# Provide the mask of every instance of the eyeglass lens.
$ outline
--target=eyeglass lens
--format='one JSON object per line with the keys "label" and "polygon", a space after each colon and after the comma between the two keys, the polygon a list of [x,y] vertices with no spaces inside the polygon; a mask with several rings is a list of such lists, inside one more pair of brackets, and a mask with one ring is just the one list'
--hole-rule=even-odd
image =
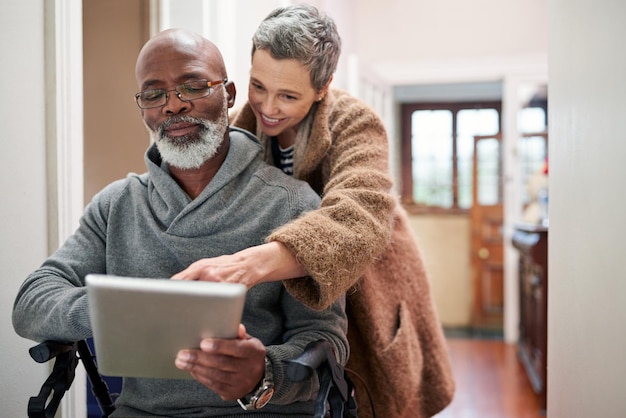
{"label": "eyeglass lens", "polygon": [[205,80],[198,80],[196,81],[191,81],[178,86],[173,90],[168,91],[161,89],[146,90],[136,94],[136,101],[140,108],[152,108],[162,106],[166,104],[168,99],[168,94],[173,91],[177,94],[178,98],[183,101],[190,101],[209,96],[212,92],[215,85],[224,83],[224,80],[209,82]]}

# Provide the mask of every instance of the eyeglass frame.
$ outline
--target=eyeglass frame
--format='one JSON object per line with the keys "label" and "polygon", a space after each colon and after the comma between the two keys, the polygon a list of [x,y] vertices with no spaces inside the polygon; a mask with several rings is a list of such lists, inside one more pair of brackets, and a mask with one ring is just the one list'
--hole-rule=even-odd
{"label": "eyeglass frame", "polygon": [[[177,86],[173,89],[168,90],[160,89],[154,89],[144,90],[139,92],[135,94],[135,101],[137,105],[140,109],[151,109],[160,107],[164,106],[168,103],[169,97],[169,93],[174,92],[180,101],[189,102],[206,97],[211,96],[213,91],[212,87],[222,84],[224,85],[228,82],[228,78],[223,78],[225,79],[215,81],[201,80],[195,80],[192,82],[206,82],[208,89],[206,95],[197,97],[190,99],[184,99],[180,96],[183,94],[177,90],[183,87],[189,83],[189,82],[181,84]],[[161,104],[153,106],[147,107],[142,107],[139,102],[141,95],[147,92],[154,92],[159,91],[163,92],[165,98],[165,102]]]}

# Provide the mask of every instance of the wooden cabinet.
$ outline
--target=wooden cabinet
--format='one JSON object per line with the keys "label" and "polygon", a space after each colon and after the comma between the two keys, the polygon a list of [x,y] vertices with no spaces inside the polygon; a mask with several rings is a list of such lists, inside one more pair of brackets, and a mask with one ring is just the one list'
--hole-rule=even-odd
{"label": "wooden cabinet", "polygon": [[542,226],[528,225],[517,225],[513,237],[513,246],[520,251],[519,268],[520,322],[520,336],[518,346],[519,357],[525,368],[534,390],[538,394],[541,408],[546,409],[547,347],[547,301],[548,279],[548,229]]}

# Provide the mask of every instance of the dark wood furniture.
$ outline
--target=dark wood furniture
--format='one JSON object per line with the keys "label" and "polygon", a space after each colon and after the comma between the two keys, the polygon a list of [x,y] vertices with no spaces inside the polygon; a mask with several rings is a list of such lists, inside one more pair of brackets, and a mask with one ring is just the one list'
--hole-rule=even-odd
{"label": "dark wood furniture", "polygon": [[545,411],[546,407],[547,367],[547,301],[548,279],[548,228],[537,225],[525,225],[521,224],[516,226],[513,237],[513,246],[520,251],[519,268],[520,321],[520,333],[518,345],[518,355],[525,368],[533,388],[538,397],[541,408]]}

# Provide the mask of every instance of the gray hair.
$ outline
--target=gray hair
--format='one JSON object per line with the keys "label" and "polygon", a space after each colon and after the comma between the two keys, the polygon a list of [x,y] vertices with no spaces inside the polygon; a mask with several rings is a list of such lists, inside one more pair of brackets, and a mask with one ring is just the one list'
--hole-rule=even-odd
{"label": "gray hair", "polygon": [[258,50],[268,50],[274,59],[295,59],[305,66],[309,71],[312,85],[318,92],[326,85],[336,70],[341,48],[341,40],[333,19],[313,6],[305,4],[298,4],[279,8],[273,11],[265,18],[257,29],[252,39],[252,55]]}

